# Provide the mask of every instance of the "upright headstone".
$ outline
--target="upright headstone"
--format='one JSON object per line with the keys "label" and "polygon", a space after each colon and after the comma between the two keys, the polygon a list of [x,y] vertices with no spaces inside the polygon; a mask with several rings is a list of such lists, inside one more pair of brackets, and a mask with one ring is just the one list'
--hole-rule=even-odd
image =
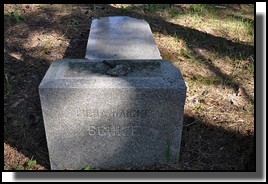
{"label": "upright headstone", "polygon": [[[173,163],[178,161],[179,155],[183,121],[183,112],[186,95],[186,88],[181,72],[168,61],[162,60],[109,60],[109,63],[105,63],[101,60],[94,60],[90,62],[86,59],[63,59],[52,63],[39,87],[39,91],[48,147],[51,169],[56,170],[72,169],[79,170],[88,165],[95,168],[110,169],[153,165],[157,163]],[[111,70],[118,66],[126,67],[126,72],[121,75],[115,75]]]}
{"label": "upright headstone", "polygon": [[93,20],[91,26],[87,45],[85,58],[90,59],[107,59],[105,60],[114,59],[162,59],[159,51],[154,39],[149,25],[145,20],[133,18],[125,16],[113,16],[111,17],[104,17]]}

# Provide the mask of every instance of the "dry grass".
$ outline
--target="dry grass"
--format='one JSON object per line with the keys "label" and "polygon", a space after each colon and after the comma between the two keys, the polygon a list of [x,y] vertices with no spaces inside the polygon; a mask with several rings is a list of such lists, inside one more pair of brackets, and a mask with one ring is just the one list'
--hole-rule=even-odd
{"label": "dry grass", "polygon": [[[84,58],[85,51],[91,20],[97,17],[117,15],[126,15],[138,18],[144,18],[150,25],[155,39],[163,58],[169,60],[181,70],[188,88],[185,109],[185,114],[180,163],[172,165],[160,164],[152,167],[138,168],[122,168],[120,169],[168,170],[243,170],[252,149],[254,128],[254,5],[228,5],[224,8],[217,8],[213,5],[160,5],[154,6],[113,4],[106,5],[5,5],[4,22],[4,52],[5,82],[4,105],[5,119],[4,124],[5,132],[4,136],[5,170],[13,170],[18,166],[24,167],[33,157],[39,163],[31,169],[49,169],[48,155],[39,98],[37,89],[52,60],[68,57],[73,58]],[[23,20],[10,13],[17,8],[18,16],[23,16]]]}

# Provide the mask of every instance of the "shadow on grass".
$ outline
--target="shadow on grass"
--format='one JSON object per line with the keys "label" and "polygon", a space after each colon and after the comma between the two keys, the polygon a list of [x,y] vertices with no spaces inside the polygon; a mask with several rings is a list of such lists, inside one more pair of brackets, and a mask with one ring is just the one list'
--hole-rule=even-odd
{"label": "shadow on grass", "polygon": [[[9,81],[12,87],[12,94],[8,96],[5,85],[4,106],[4,114],[5,118],[4,125],[4,142],[15,148],[24,155],[30,159],[37,160],[37,164],[41,164],[44,168],[49,169],[49,162],[47,146],[40,102],[38,87],[49,67],[51,60],[45,59],[47,55],[41,56],[38,58],[31,56],[42,48],[37,46],[30,48],[26,48],[23,42],[17,43],[17,40],[10,42],[11,35],[5,35],[4,46],[4,61],[5,72],[9,78]],[[55,29],[54,23],[57,11],[53,10],[43,9],[49,17],[39,16],[38,12],[36,11],[24,15],[25,21],[18,22],[11,16],[5,15],[4,27],[5,33],[9,32],[15,26],[22,25],[28,30],[22,32],[25,40],[31,36],[31,33],[40,32],[40,35],[55,31],[55,32],[68,38],[73,38],[70,44],[73,52],[69,52],[65,57],[83,58],[84,56],[85,47],[78,47],[86,44],[89,27],[81,25],[72,27],[74,28],[68,30],[69,22],[73,16],[72,13],[62,17],[58,17],[59,22],[68,29]],[[83,27],[86,34],[79,31],[78,35],[76,31],[79,26]],[[18,40],[23,40],[20,36]],[[18,35],[15,31],[14,35]]]}
{"label": "shadow on grass", "polygon": [[[242,170],[246,164],[251,148],[252,140],[252,135],[244,135],[238,132],[240,131],[234,132],[228,131],[224,129],[213,126],[208,122],[202,118],[190,115],[186,113],[184,119],[184,125],[182,137],[180,162],[178,168],[185,170]],[[13,109],[13,113],[26,110],[26,115],[13,120],[13,122],[9,121],[5,122],[5,126],[9,126],[6,132],[5,131],[4,141],[9,144],[27,157],[36,159],[37,163],[49,170],[49,161],[47,149],[47,144],[45,136],[45,132],[42,119],[36,119],[36,117],[42,117],[37,88],[41,80],[42,73],[41,73],[40,78],[35,80],[30,87],[23,90],[16,89],[19,85],[14,84],[15,86],[15,91],[20,92],[24,91],[28,95],[32,95],[30,102],[18,107],[22,109],[17,108]],[[27,76],[24,76],[24,79],[31,78],[36,71],[43,72],[45,70],[40,70],[42,67],[37,65],[33,68],[17,59],[7,54],[4,58],[10,62],[6,67],[12,67],[24,69],[30,68]],[[25,70],[17,70],[18,77],[25,74]],[[18,101],[22,94],[13,94]],[[46,62],[40,65],[44,65],[43,67],[48,67]],[[28,115],[29,109],[34,110]],[[227,122],[219,122],[219,124],[225,123]],[[253,165],[253,171],[255,168],[254,163]],[[174,170],[174,168],[169,168],[170,170]],[[13,123],[16,120],[17,124]],[[34,60],[34,58],[28,58]],[[17,114],[23,114],[22,112]],[[124,152],[128,150],[123,150]],[[118,157],[118,155],[113,156]]]}
{"label": "shadow on grass", "polygon": [[[238,132],[232,132],[216,127],[212,126],[207,122],[201,118],[195,123],[191,125],[198,118],[186,114],[184,124],[189,125],[184,128],[183,132],[181,154],[181,167],[184,169],[213,169],[224,170],[243,169],[244,162],[241,156],[246,157],[252,138],[250,135],[243,135]],[[17,123],[25,123],[23,128],[17,124],[13,124],[9,122],[4,122],[10,131],[5,132],[4,141],[17,149],[23,154],[29,158],[34,157],[39,164],[49,170],[49,163],[41,110],[38,92],[38,87],[48,67],[49,61],[45,61],[40,65],[31,65],[26,62],[22,62],[7,54],[4,58],[13,61],[8,64],[8,67],[15,67],[22,70],[12,74],[18,78],[18,82],[13,84],[16,92],[14,94],[14,101],[18,100],[24,95],[30,96],[29,100],[23,107],[5,110],[5,113],[10,110],[14,113],[24,114],[23,111],[30,112],[29,116],[19,117]],[[192,51],[194,47],[198,47],[217,52],[220,56],[230,56],[230,50],[232,58],[239,58],[241,53],[245,57],[251,57],[254,47],[230,41],[224,38],[218,37],[183,26],[167,22],[160,17],[140,14],[131,11],[131,16],[133,17],[146,19],[154,31],[173,36],[175,32],[186,41],[187,45]],[[83,40],[77,39],[77,35],[67,32],[66,36],[71,38],[70,44],[73,46],[66,49],[64,57],[79,58],[85,58],[81,51],[86,48],[86,44],[90,23],[81,31],[84,35]],[[209,62],[204,62],[212,71],[224,79],[230,78]],[[21,45],[16,46],[23,52],[26,60],[40,61],[40,59],[34,58],[27,54],[27,50]],[[23,79],[28,79],[32,82],[33,73],[39,76],[33,83],[23,83]],[[105,7],[116,12],[118,12],[112,15],[122,15],[122,12],[113,7],[106,5]],[[14,51],[14,48],[8,48],[5,43],[5,48],[7,53]],[[163,29],[154,28],[154,24],[160,24]],[[64,178],[75,177],[72,175],[68,175]],[[34,20],[41,24],[43,20]],[[198,57],[202,57],[197,53],[193,53]],[[63,16],[60,21],[65,21]],[[220,159],[215,164],[215,159]],[[194,164],[199,163],[198,167]],[[239,84],[234,84],[235,87]],[[27,72],[25,77],[25,70]]]}
{"label": "shadow on grass", "polygon": [[[11,83],[13,88],[13,93],[5,98],[4,102],[5,104],[4,117],[5,115],[4,128],[5,129],[4,136],[4,142],[17,149],[21,153],[31,159],[37,160],[37,163],[49,169],[47,144],[45,134],[39,97],[38,92],[38,87],[46,71],[45,70],[49,65],[47,61],[40,59],[33,58],[29,56],[25,58],[36,61],[36,65],[30,65],[29,63],[19,60],[8,54],[10,48],[4,47],[8,52],[4,54],[5,56],[5,66],[9,74],[12,79]],[[9,118],[8,115],[12,115],[12,118]],[[10,69],[12,66],[12,70]]]}
{"label": "shadow on grass", "polygon": [[[247,161],[246,160],[251,149],[252,139],[252,135],[244,135],[237,132],[231,132],[211,125],[205,120],[199,117],[196,117],[185,113],[184,122],[185,126],[183,130],[181,152],[179,168],[183,170],[242,170]],[[37,92],[31,92],[31,90],[36,90],[41,80],[43,74],[40,74],[40,78],[33,83],[28,89],[25,89],[26,94],[30,95],[33,94],[30,104],[26,104],[16,111],[24,111],[24,108],[29,108],[33,110],[32,114],[16,119],[17,123],[21,124],[22,126],[10,122],[6,122],[6,126],[8,126],[8,130],[5,134],[4,141],[14,147],[27,157],[36,159],[38,164],[42,165],[47,169],[49,169],[49,162],[44,128],[42,119],[29,118],[32,117],[42,117],[42,114],[38,97]],[[12,62],[7,67],[25,68],[32,68],[27,65],[7,54],[4,58]],[[33,76],[31,74],[38,71],[43,72],[40,67],[29,69],[29,74],[26,79]],[[22,94],[14,94],[15,97],[18,101]],[[18,70],[18,77],[23,73]],[[44,67],[48,67],[46,63]],[[15,89],[15,91],[21,91],[16,89]],[[16,109],[12,112],[15,113]],[[15,87],[19,87],[17,84]],[[172,170],[175,168],[169,168]]]}
{"label": "shadow on grass", "polygon": [[[213,126],[208,122],[202,118],[185,114],[184,119],[184,126],[182,134],[182,138],[180,156],[180,160],[178,164],[169,166],[165,165],[157,165],[158,169],[173,170],[210,170],[227,171],[238,170],[243,171],[246,166],[248,170],[255,171],[255,161],[253,160],[249,163],[249,157],[254,148],[252,135],[244,135],[238,132],[240,131],[234,132]],[[34,135],[32,130],[24,132],[28,138],[24,139],[15,132],[24,131],[19,127],[12,127],[12,132],[6,132],[4,141],[14,147],[20,152],[29,158],[34,157],[37,161],[37,163],[49,170],[49,161],[46,142],[45,139],[45,131],[42,125],[41,127],[42,122],[38,122],[40,123],[38,130]],[[146,167],[146,170],[153,170],[155,167]],[[126,152],[128,147],[122,148],[122,152]],[[112,156],[116,157],[120,157],[120,153]],[[35,132],[38,129],[31,127]],[[228,122],[217,122],[220,124]],[[109,162],[109,160],[104,160],[105,162]],[[112,157],[108,159],[116,159]],[[138,171],[140,168],[136,168]],[[40,142],[40,144],[35,144]],[[87,153],[80,153],[83,154]]]}
{"label": "shadow on grass", "polygon": [[[234,60],[237,59],[248,58],[254,55],[254,46],[248,45],[242,43],[234,42],[225,38],[199,31],[198,30],[168,22],[158,15],[142,14],[133,11],[129,14],[133,17],[145,19],[149,24],[152,30],[153,31],[172,36],[177,35],[186,42],[187,46],[193,54],[193,56],[201,61],[203,65],[207,66],[209,70],[213,72],[217,76],[221,78],[221,81],[229,81],[223,84],[233,88],[236,92],[241,84],[234,81],[232,77],[227,74],[223,73],[217,66],[215,66],[211,60],[208,60],[197,51],[196,52],[196,48],[203,49],[217,53],[218,56],[223,57],[227,56]],[[117,8],[107,5],[105,6],[107,9],[111,9],[115,11],[114,15],[122,15],[120,8]],[[246,92],[245,91],[245,96],[248,101],[252,103],[253,97]],[[211,5],[205,6],[205,8],[211,9]],[[155,25],[161,25],[161,29]],[[129,9],[131,10],[131,6]]]}
{"label": "shadow on grass", "polygon": [[[228,56],[233,59],[237,59],[241,58],[241,54],[245,58],[247,58],[252,55],[253,55],[254,51],[254,47],[249,45],[244,44],[231,41],[221,37],[216,36],[187,27],[168,22],[158,15],[142,14],[132,11],[131,16],[145,19],[150,25],[153,31],[162,33],[163,34],[167,34],[171,36],[177,35],[186,42],[188,47],[192,50],[192,48],[201,48],[205,49],[209,51],[216,52],[220,56],[224,56],[222,57]],[[157,26],[155,29],[155,23],[162,26],[160,30]],[[110,6],[107,8],[117,9]],[[121,12],[118,10],[118,15]]]}

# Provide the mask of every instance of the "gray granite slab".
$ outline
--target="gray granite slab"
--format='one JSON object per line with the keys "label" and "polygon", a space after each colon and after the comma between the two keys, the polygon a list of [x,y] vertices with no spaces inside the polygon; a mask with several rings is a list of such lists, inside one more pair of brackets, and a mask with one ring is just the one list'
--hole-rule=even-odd
{"label": "gray granite slab", "polygon": [[[121,76],[112,76],[106,73],[109,68],[103,66],[103,60],[95,60],[89,63],[87,59],[64,59],[53,62],[44,77],[39,87],[39,91],[51,166],[51,170],[57,170],[72,169],[79,170],[88,165],[94,168],[105,169],[109,169],[145,166],[153,165],[159,163],[173,163],[178,161],[179,157],[183,120],[185,97],[186,99],[186,86],[180,71],[172,65],[169,61],[163,60],[131,60],[127,61],[129,69],[128,73]],[[124,64],[126,61],[121,60],[110,61],[115,66]]]}
{"label": "gray granite slab", "polygon": [[88,41],[87,45],[85,58],[90,59],[162,59],[160,53],[156,44],[149,25],[145,20],[133,18],[125,16],[113,16],[109,17],[104,17],[92,20]]}

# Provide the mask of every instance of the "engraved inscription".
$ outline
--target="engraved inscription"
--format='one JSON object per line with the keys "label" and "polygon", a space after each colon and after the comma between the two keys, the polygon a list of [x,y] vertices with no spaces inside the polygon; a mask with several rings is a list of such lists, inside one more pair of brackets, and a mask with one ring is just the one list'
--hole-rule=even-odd
{"label": "engraved inscription", "polygon": [[147,117],[149,111],[146,109],[127,109],[119,110],[101,109],[103,110],[95,109],[77,109],[76,112],[76,116],[79,117],[84,117],[95,118],[99,117],[104,118],[119,117],[117,118],[132,117],[139,117],[143,118]]}
{"label": "engraved inscription", "polygon": [[89,127],[89,131],[88,131],[90,136],[98,135],[99,136],[125,136],[129,135],[133,136],[137,134],[140,127],[140,126],[106,126],[98,126],[90,125]]}

